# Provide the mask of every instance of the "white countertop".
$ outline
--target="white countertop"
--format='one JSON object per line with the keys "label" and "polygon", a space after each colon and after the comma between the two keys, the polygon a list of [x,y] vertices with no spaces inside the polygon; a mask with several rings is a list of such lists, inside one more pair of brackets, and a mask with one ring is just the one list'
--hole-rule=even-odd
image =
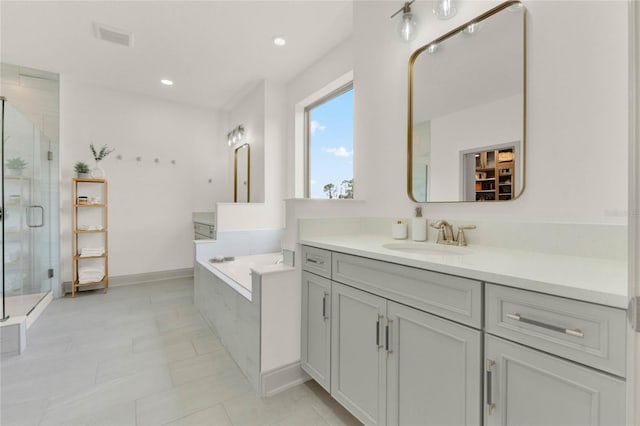
{"label": "white countertop", "polygon": [[[430,270],[513,287],[626,309],[627,305],[627,261],[552,254],[474,245],[462,248],[437,245],[433,242],[416,243],[409,240],[396,240],[378,235],[346,235],[318,237],[300,240],[300,244]],[[421,244],[455,253],[459,248],[468,253],[463,255],[455,254],[440,255],[436,254],[412,254],[384,248],[382,244],[407,243]]]}

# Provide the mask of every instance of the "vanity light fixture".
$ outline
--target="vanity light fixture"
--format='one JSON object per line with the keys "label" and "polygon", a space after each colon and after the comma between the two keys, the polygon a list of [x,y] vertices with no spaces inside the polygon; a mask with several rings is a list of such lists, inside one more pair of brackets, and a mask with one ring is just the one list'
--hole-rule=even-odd
{"label": "vanity light fixture", "polygon": [[412,0],[404,3],[403,7],[390,16],[393,18],[401,12],[402,12],[402,17],[397,29],[400,37],[404,42],[409,42],[413,41],[416,37],[418,30],[418,20],[414,15],[411,10],[411,5],[416,0]]}
{"label": "vanity light fixture", "polygon": [[439,19],[443,20],[447,20],[451,18],[456,15],[457,9],[453,5],[453,0],[437,0],[435,6],[433,10],[434,15]]}
{"label": "vanity light fixture", "polygon": [[166,79],[162,79],[160,82],[164,85],[168,86],[172,86],[174,83],[173,81]]}
{"label": "vanity light fixture", "polygon": [[227,140],[228,146],[232,146],[237,144],[242,141],[243,137],[244,139],[245,130],[243,125],[239,125],[236,127],[227,134]]}

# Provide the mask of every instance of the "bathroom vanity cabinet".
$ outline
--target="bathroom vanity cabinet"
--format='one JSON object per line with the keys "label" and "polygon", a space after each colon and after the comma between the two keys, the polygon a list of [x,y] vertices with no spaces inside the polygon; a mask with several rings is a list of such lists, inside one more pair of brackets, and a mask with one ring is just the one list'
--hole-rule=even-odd
{"label": "bathroom vanity cabinet", "polygon": [[304,314],[301,319],[301,325],[303,332],[301,336],[301,364],[303,369],[318,383],[330,393],[330,361],[331,353],[330,349],[331,329],[331,281],[315,274],[304,271],[302,277],[302,310]]}
{"label": "bathroom vanity cabinet", "polygon": [[568,425],[624,425],[625,403],[625,310],[617,308],[488,283],[477,280],[315,247],[302,246],[302,368],[358,419],[368,425],[455,424],[462,425],[559,424]]}
{"label": "bathroom vanity cabinet", "polygon": [[623,425],[625,421],[625,311],[599,305],[485,283],[486,316],[485,329],[485,425],[533,424],[594,425]]}
{"label": "bathroom vanity cabinet", "polygon": [[211,223],[194,222],[194,240],[211,239],[216,239],[216,234],[215,225]]}
{"label": "bathroom vanity cabinet", "polygon": [[[302,353],[302,368],[329,391],[332,396],[365,424],[425,424],[425,419],[433,419],[434,424],[444,423],[466,425],[480,424],[481,415],[481,333],[478,329],[435,316],[429,312],[446,313],[467,323],[480,326],[481,282],[474,281],[344,254],[303,247],[303,268],[310,264],[312,269],[326,264],[330,259],[332,280],[318,276],[307,270],[303,272]],[[327,337],[327,322],[330,322],[330,341]],[[330,370],[330,383],[327,383],[327,370]],[[330,290],[331,303],[326,302]],[[325,355],[330,347],[330,359]]]}
{"label": "bathroom vanity cabinet", "polygon": [[625,381],[620,379],[539,351],[486,334],[485,343],[485,355],[487,366],[485,401],[485,426],[532,424],[537,425],[625,425]]}

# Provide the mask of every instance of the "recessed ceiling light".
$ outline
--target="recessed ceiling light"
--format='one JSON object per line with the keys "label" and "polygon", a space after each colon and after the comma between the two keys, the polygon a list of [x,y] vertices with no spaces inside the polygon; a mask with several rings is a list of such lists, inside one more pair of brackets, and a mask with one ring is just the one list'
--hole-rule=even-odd
{"label": "recessed ceiling light", "polygon": [[174,84],[173,81],[166,79],[162,79],[161,82],[163,85],[172,86]]}
{"label": "recessed ceiling light", "polygon": [[274,37],[273,38],[273,43],[277,46],[283,46],[286,44],[286,40],[282,37],[280,36],[276,36]]}

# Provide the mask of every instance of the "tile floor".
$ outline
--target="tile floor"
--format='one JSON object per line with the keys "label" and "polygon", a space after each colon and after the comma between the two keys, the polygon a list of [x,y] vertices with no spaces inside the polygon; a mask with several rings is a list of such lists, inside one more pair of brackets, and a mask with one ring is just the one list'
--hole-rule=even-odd
{"label": "tile floor", "polygon": [[193,279],[178,279],[111,288],[106,296],[101,290],[81,293],[74,298],[55,299],[29,331],[27,350],[23,355],[1,359],[0,374],[0,424],[5,425],[276,425],[359,425],[357,421],[314,382],[310,381],[272,397],[262,399],[256,394],[193,304]]}

